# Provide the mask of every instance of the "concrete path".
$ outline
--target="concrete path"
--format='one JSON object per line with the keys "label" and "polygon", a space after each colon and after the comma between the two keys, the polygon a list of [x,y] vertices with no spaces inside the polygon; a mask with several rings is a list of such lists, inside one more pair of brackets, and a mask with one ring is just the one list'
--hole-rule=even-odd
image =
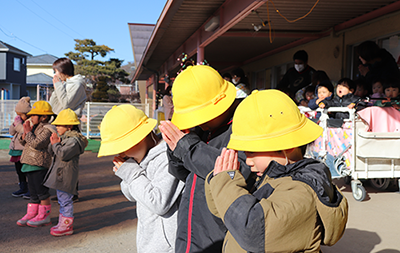
{"label": "concrete path", "polygon": [[[9,158],[6,150],[0,150],[0,197],[1,201],[0,210],[0,252],[113,252],[137,252],[135,243],[137,222],[135,210],[135,203],[128,202],[120,191],[119,180],[112,171],[112,157],[98,158],[96,153],[85,152],[81,157],[79,202],[74,203],[75,212],[74,235],[56,238],[49,234],[50,226],[38,228],[18,227],[15,222],[25,214],[27,200],[12,198],[11,193],[17,189],[17,178],[13,164],[9,162]],[[365,253],[369,252],[390,253],[400,253],[400,195],[395,187],[390,191],[383,192],[374,190],[366,182],[364,185],[368,193],[367,199],[362,202],[356,202],[352,196],[350,186],[344,184],[341,180],[334,181],[339,185],[349,202],[349,219],[344,236],[334,247],[322,247],[323,253]],[[58,214],[58,203],[52,203],[52,223],[56,225]]]}

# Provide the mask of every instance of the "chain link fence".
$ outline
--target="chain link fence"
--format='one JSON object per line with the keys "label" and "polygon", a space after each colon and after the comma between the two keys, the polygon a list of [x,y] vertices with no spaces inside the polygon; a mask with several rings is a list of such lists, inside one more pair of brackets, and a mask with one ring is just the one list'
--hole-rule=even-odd
{"label": "chain link fence", "polygon": [[[102,120],[104,116],[112,107],[116,105],[120,105],[120,103],[106,103],[90,102],[86,102],[85,108],[84,108],[81,119],[80,119],[82,123],[81,128],[82,132],[88,139],[93,138],[100,138],[100,125]],[[0,100],[0,107],[1,111],[0,118],[0,137],[12,137],[8,131],[10,126],[13,122],[15,117],[17,116],[15,112],[15,107],[19,100]],[[149,103],[142,104],[138,103],[132,103],[132,105],[146,113],[146,115],[150,115],[150,108]],[[32,105],[35,101],[31,101]]]}

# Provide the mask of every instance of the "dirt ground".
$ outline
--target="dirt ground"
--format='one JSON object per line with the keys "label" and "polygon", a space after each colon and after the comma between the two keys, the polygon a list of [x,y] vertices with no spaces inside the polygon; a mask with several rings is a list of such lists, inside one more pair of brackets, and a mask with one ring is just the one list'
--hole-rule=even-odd
{"label": "dirt ground", "polygon": [[[0,206],[0,252],[79,252],[136,252],[136,246],[135,242],[137,221],[134,203],[127,201],[120,191],[119,180],[112,171],[112,157],[97,158],[97,153],[85,152],[81,157],[80,162],[79,201],[74,204],[75,212],[74,235],[56,238],[49,234],[50,226],[38,228],[18,227],[15,222],[25,214],[28,200],[12,197],[11,193],[18,188],[17,177],[13,163],[9,162],[8,150],[0,150],[0,198],[2,202]],[[360,202],[355,201],[352,195],[350,186],[344,184],[342,180],[335,180],[335,182],[343,192],[349,203],[349,218],[345,232],[341,240],[332,247],[322,247],[323,253],[400,253],[399,227],[400,221],[400,195],[396,187],[384,192],[372,189],[367,182],[363,183],[368,193],[366,201]],[[51,220],[53,224],[57,224],[58,212],[58,204],[53,202]]]}
{"label": "dirt ground", "polygon": [[[1,201],[0,210],[0,252],[103,252],[136,252],[136,229],[137,221],[136,216],[135,203],[127,201],[120,191],[120,179],[116,177],[112,171],[112,157],[97,158],[97,153],[86,152],[81,156],[80,163],[79,192],[79,201],[74,204],[74,232],[73,236],[54,237],[49,234],[51,226],[36,228],[16,226],[16,221],[26,213],[27,200],[12,197],[11,193],[18,189],[18,181],[13,162],[9,162],[9,157],[6,150],[0,150],[0,197]],[[53,225],[57,224],[59,207],[56,202],[52,202],[51,220]],[[54,189],[50,193],[55,194]]]}

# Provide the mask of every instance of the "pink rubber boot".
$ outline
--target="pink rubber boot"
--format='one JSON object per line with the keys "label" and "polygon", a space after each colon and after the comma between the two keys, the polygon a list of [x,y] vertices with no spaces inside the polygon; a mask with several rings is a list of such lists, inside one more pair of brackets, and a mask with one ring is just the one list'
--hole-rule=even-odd
{"label": "pink rubber boot", "polygon": [[26,226],[28,221],[38,215],[38,210],[39,204],[29,203],[27,206],[27,211],[26,215],[19,220],[17,221],[17,225],[22,226]]}
{"label": "pink rubber boot", "polygon": [[28,226],[33,227],[37,227],[41,226],[50,225],[51,223],[50,219],[51,205],[39,205],[39,210],[37,216],[36,216],[32,219],[30,219],[27,223]]}
{"label": "pink rubber boot", "polygon": [[59,223],[55,226],[51,227],[50,231],[53,231],[54,229],[58,229],[59,225],[60,226],[62,219],[62,215],[60,212],[58,222]]}
{"label": "pink rubber boot", "polygon": [[65,217],[61,215],[61,219],[60,217],[58,228],[55,228],[50,231],[50,234],[54,236],[60,236],[69,235],[73,234],[73,217]]}

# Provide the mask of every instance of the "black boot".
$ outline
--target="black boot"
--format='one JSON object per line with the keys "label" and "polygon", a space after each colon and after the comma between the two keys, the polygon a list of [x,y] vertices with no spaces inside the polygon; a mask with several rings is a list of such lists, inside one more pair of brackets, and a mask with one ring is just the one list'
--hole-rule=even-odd
{"label": "black boot", "polygon": [[19,185],[20,189],[12,193],[12,196],[15,197],[22,197],[26,192],[27,194],[28,190],[27,182],[23,182],[19,183]]}

